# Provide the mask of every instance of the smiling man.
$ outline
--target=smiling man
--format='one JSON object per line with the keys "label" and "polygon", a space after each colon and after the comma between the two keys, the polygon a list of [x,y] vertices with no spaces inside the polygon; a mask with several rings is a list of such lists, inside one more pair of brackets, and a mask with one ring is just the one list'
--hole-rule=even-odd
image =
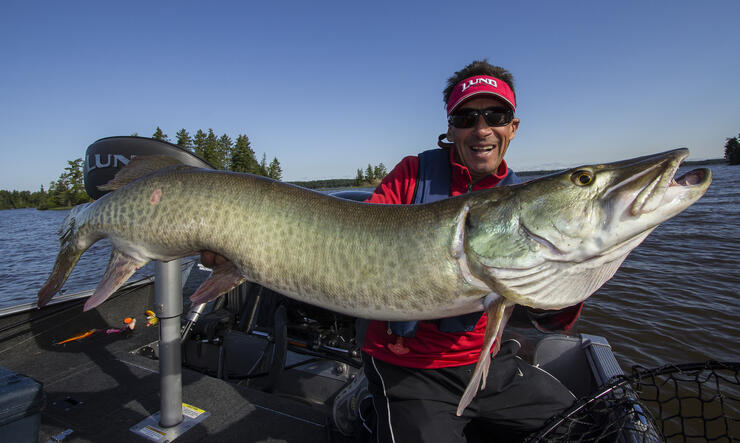
{"label": "smiling man", "polygon": [[[547,418],[569,406],[574,400],[573,395],[552,376],[518,358],[519,343],[513,340],[504,342],[492,363],[485,389],[478,393],[461,417],[455,416],[458,402],[470,378],[482,346],[486,322],[486,315],[480,312],[461,316],[421,322],[393,322],[371,321],[364,338],[363,352],[364,368],[377,417],[376,440],[382,442],[463,442],[470,431],[465,429],[472,420],[481,424],[486,439],[497,441],[514,441],[539,428]],[[426,203],[480,189],[519,183],[519,179],[504,161],[504,156],[518,129],[520,121],[515,117],[516,100],[512,75],[506,70],[483,61],[475,61],[450,78],[444,92],[448,121],[448,132],[439,136],[439,148],[404,158],[385,178],[368,201],[383,204],[405,204]],[[536,325],[553,330],[570,328],[580,312],[580,305],[552,314],[538,313]]]}

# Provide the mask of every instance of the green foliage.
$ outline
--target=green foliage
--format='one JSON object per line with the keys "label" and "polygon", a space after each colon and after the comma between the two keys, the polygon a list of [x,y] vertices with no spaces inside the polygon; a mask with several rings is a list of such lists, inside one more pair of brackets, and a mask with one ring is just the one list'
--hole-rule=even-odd
{"label": "green foliage", "polygon": [[282,170],[279,161],[275,156],[270,164],[267,169],[267,176],[273,179],[278,180],[282,180]]}
{"label": "green foliage", "polygon": [[219,138],[214,133],[213,129],[209,128],[205,139],[202,158],[217,169],[224,169],[224,160],[220,154]]}
{"label": "green foliage", "polygon": [[[177,145],[199,156],[218,169],[226,169],[270,177],[277,180],[282,180],[283,171],[279,161],[275,156],[268,166],[266,152],[263,156],[261,163],[257,162],[255,153],[247,136],[243,134],[238,135],[235,142],[226,134],[217,137],[212,128],[205,132],[199,128],[193,138],[184,127],[177,132]],[[31,207],[42,209],[69,207],[90,201],[84,189],[83,176],[83,159],[69,160],[58,180],[50,182],[47,190],[42,186],[38,192],[0,190],[0,209],[9,209]],[[151,138],[168,141],[168,137],[158,125]],[[135,132],[132,136],[139,136]]]}
{"label": "green foliage", "polygon": [[[192,138],[184,127],[177,132],[177,145],[199,156],[217,169],[229,170],[239,172],[243,172],[270,177],[278,180],[282,180],[282,169],[277,158],[273,158],[272,162],[268,165],[266,152],[260,163],[256,159],[256,155],[247,136],[243,134],[237,135],[235,142],[227,133],[218,137],[210,127],[207,131],[199,129]],[[158,126],[154,138],[159,136],[168,137]]]}
{"label": "green foliage", "polygon": [[232,150],[230,165],[230,171],[243,172],[255,174],[259,174],[259,164],[256,159],[254,150],[253,152],[250,142],[247,136],[240,134],[237,138]]}
{"label": "green foliage", "polygon": [[374,171],[374,169],[369,163],[366,169],[364,177],[366,182],[371,183],[375,180]]}
{"label": "green foliage", "polygon": [[205,159],[205,155],[204,155],[206,147],[206,134],[202,129],[198,129],[193,139],[194,153],[198,156]]}
{"label": "green foliage", "polygon": [[40,203],[46,199],[46,193],[42,186],[40,191],[32,193],[29,191],[19,191],[15,190],[11,191],[4,190],[0,190],[0,209],[16,209],[30,207],[38,207]]}
{"label": "green foliage", "polygon": [[177,140],[176,144],[180,147],[192,153],[194,149],[193,145],[193,141],[188,132],[184,128],[176,133]]}
{"label": "green foliage", "polygon": [[387,171],[386,168],[382,162],[380,164],[374,167],[373,171],[373,175],[376,180],[380,180],[387,175]]}
{"label": "green foliage", "polygon": [[168,135],[163,133],[163,132],[159,126],[158,125],[152,137],[153,138],[159,140],[165,141],[169,141]]}
{"label": "green foliage", "polygon": [[738,137],[728,138],[726,140],[724,157],[729,164],[735,165],[740,164],[740,144],[739,137],[740,139],[740,134],[738,134]]}
{"label": "green foliage", "polygon": [[383,163],[381,163],[376,166],[369,164],[365,170],[357,169],[356,177],[354,180],[354,186],[363,186],[361,185],[373,186],[377,185],[387,174],[387,170]]}

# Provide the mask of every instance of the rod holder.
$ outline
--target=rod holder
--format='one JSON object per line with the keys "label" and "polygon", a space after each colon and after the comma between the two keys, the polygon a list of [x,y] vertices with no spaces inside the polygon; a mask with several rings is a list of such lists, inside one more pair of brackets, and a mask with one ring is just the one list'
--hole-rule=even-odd
{"label": "rod holder", "polygon": [[160,403],[160,425],[165,428],[175,426],[183,421],[182,406],[182,383],[180,317],[183,311],[182,293],[181,258],[167,262],[156,261],[155,266],[155,308],[156,314],[159,319],[159,361],[161,394]]}

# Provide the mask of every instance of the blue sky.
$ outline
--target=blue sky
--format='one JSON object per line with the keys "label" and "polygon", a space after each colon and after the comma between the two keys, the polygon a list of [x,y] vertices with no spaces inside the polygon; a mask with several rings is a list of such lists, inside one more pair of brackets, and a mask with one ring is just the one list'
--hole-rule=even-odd
{"label": "blue sky", "polygon": [[247,134],[258,156],[278,157],[286,180],[354,177],[356,169],[383,162],[390,170],[401,158],[435,146],[437,135],[447,130],[441,92],[448,76],[473,60],[485,58],[512,71],[516,79],[520,129],[505,158],[514,169],[556,168],[622,159],[687,146],[695,160],[722,157],[725,138],[740,133],[740,1],[707,1],[415,2],[343,2],[233,2],[97,1],[1,2],[0,15],[0,189],[35,190],[58,178],[68,160],[83,156],[88,145],[101,137],[135,134],[150,136],[158,125],[172,138],[181,127],[191,132],[211,128],[219,135]]}

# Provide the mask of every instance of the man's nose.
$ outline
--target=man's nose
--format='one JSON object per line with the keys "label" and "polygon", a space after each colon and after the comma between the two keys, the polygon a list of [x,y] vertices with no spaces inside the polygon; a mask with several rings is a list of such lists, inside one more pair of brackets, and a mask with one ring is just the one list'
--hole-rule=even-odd
{"label": "man's nose", "polygon": [[475,130],[478,135],[487,135],[492,132],[492,128],[488,124],[483,115],[478,115],[475,126]]}

